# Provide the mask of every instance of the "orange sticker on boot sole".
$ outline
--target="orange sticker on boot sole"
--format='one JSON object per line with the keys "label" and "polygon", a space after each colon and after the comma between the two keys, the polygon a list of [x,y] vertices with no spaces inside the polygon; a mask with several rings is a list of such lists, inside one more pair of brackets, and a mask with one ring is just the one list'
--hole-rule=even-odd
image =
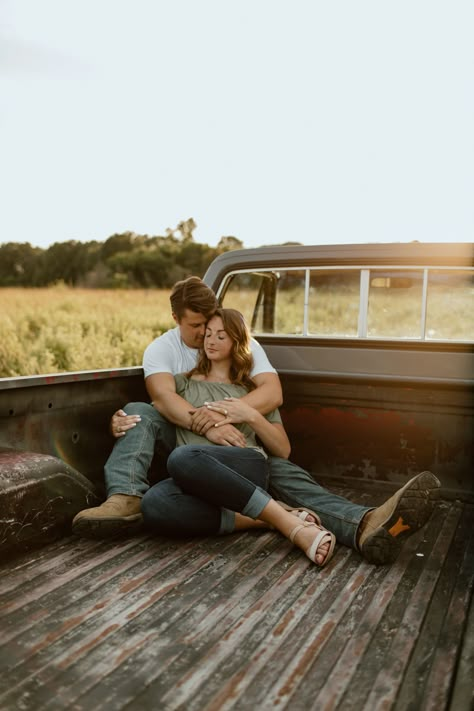
{"label": "orange sticker on boot sole", "polygon": [[390,528],[388,532],[392,537],[396,537],[397,536],[401,533],[405,531],[410,529],[409,525],[404,524],[403,519],[402,517],[399,517],[398,521]]}

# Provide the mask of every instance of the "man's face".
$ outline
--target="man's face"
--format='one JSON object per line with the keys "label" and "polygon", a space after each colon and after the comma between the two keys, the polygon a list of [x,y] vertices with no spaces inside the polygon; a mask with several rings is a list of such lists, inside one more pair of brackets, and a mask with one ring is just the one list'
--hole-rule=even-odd
{"label": "man's face", "polygon": [[182,340],[189,348],[201,348],[203,344],[205,331],[206,318],[203,314],[186,309],[180,320],[174,313],[173,316],[179,327]]}

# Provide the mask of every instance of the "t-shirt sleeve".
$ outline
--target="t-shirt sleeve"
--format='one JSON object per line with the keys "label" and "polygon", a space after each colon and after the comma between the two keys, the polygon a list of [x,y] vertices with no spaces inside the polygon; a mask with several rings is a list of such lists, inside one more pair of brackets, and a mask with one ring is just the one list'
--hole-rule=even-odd
{"label": "t-shirt sleeve", "polygon": [[270,372],[275,373],[277,372],[270,362],[263,348],[253,337],[251,340],[251,348],[253,359],[253,367],[250,374],[253,377],[262,373],[266,373]]}
{"label": "t-shirt sleeve", "polygon": [[173,350],[170,343],[162,337],[158,337],[145,349],[143,357],[143,366],[145,378],[152,374],[159,373],[167,373],[174,374],[173,362],[174,358]]}

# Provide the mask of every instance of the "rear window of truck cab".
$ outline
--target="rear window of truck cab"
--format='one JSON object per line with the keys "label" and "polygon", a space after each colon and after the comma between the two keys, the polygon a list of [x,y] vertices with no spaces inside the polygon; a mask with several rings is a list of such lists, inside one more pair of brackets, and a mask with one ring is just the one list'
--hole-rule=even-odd
{"label": "rear window of truck cab", "polygon": [[412,266],[388,265],[373,265],[369,264],[361,266],[308,266],[248,269],[236,270],[226,274],[218,291],[218,296],[223,306],[232,307],[241,311],[250,325],[253,335],[270,335],[318,338],[365,339],[474,342],[474,269],[467,267],[435,267],[418,264]]}

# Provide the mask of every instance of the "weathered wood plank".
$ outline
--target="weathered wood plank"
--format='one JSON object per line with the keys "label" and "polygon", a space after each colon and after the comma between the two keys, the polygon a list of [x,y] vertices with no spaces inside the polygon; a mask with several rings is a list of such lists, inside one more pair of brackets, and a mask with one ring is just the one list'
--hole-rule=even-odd
{"label": "weathered wood plank", "polygon": [[[0,708],[9,709],[133,709],[151,708],[220,711],[226,709],[362,709],[371,708],[404,709],[414,702],[417,708],[448,709],[474,582],[472,506],[442,501],[427,528],[411,538],[394,566],[376,567],[366,564],[356,552],[340,546],[328,567],[319,570],[277,533],[258,531],[218,538],[176,541],[142,535],[124,541],[96,542],[70,538],[19,558],[14,566],[0,568]],[[350,499],[363,495],[348,491]]]}
{"label": "weathered wood plank", "polygon": [[[403,686],[397,699],[396,709],[403,710],[412,702],[419,708],[436,710],[448,706],[459,653],[459,647],[466,624],[466,612],[469,608],[474,586],[474,532],[472,507],[462,510],[462,516],[453,542],[442,567],[440,576],[427,611],[423,626],[403,681]],[[470,683],[474,694],[474,688],[471,674]]]}

